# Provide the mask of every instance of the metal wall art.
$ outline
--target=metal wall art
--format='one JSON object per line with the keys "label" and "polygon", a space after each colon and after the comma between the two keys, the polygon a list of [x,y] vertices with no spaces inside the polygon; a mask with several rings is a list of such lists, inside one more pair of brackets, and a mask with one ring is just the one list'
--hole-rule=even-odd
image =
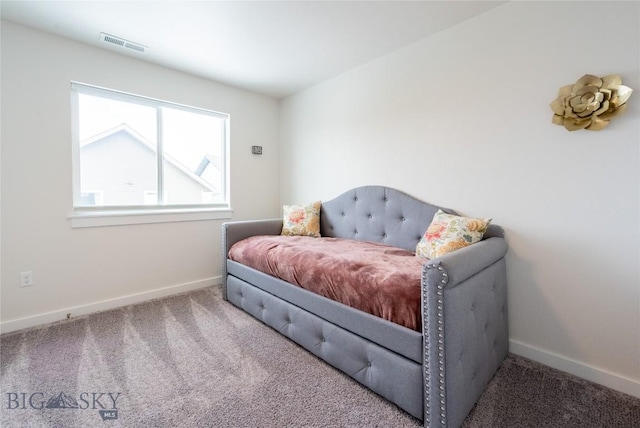
{"label": "metal wall art", "polygon": [[632,93],[632,89],[623,85],[619,75],[608,75],[601,78],[596,76],[586,74],[574,84],[560,88],[557,99],[552,102],[550,106],[554,113],[552,123],[559,125],[563,125],[567,130],[572,131],[583,129],[597,131],[606,127],[611,119],[626,109],[626,102]]}

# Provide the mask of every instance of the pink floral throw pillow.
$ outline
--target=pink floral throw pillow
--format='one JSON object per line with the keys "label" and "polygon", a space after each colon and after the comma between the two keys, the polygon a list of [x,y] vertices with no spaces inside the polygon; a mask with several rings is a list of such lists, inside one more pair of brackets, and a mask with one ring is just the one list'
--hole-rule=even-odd
{"label": "pink floral throw pillow", "polygon": [[320,217],[321,201],[316,202],[304,205],[287,205],[283,206],[283,226],[281,235],[294,236],[303,236],[320,237]]}
{"label": "pink floral throw pillow", "polygon": [[465,247],[480,241],[487,229],[491,221],[491,217],[487,219],[469,218],[445,213],[439,209],[426,231],[416,247],[416,255],[427,258],[432,259]]}

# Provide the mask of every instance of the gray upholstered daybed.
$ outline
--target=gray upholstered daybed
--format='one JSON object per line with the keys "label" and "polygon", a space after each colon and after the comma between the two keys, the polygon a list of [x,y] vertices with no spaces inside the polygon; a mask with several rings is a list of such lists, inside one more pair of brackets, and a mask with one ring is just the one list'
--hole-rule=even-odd
{"label": "gray upholstered daybed", "polygon": [[[423,419],[425,426],[460,426],[508,352],[508,336],[505,263],[506,244],[499,227],[490,225],[481,242],[425,262],[422,268],[422,333],[336,302],[231,260],[227,256],[230,248],[239,241],[257,235],[280,235],[282,227],[282,219],[224,223],[223,228],[224,278],[225,298],[419,419]],[[379,186],[366,186],[351,190],[321,205],[320,226],[322,236],[380,242],[413,251],[439,207],[425,203],[397,190]]]}

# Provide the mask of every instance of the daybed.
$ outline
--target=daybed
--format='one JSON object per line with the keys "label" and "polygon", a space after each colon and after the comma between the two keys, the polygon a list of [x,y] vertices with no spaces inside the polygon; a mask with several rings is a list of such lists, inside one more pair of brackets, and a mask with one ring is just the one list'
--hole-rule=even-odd
{"label": "daybed", "polygon": [[[223,224],[224,284],[225,299],[249,313],[422,421],[425,426],[460,426],[508,352],[508,336],[505,261],[506,245],[500,226],[490,225],[480,242],[430,260],[424,259],[419,279],[422,294],[419,300],[420,322],[417,331],[329,299],[228,258],[229,251],[233,245],[247,238],[260,235],[272,236],[281,235],[283,219],[231,222]],[[402,192],[382,186],[366,186],[353,189],[321,205],[320,230],[322,237],[333,237],[382,243],[413,252],[439,207],[418,200]]]}

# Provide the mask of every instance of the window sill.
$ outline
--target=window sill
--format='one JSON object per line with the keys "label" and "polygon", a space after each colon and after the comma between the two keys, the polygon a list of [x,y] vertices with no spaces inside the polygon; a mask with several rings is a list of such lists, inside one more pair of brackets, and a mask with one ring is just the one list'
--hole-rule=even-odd
{"label": "window sill", "polygon": [[133,210],[103,211],[85,210],[76,210],[69,216],[72,228],[78,228],[146,224],[176,222],[230,219],[232,214],[233,210],[229,208],[207,208],[205,209],[155,209]]}

